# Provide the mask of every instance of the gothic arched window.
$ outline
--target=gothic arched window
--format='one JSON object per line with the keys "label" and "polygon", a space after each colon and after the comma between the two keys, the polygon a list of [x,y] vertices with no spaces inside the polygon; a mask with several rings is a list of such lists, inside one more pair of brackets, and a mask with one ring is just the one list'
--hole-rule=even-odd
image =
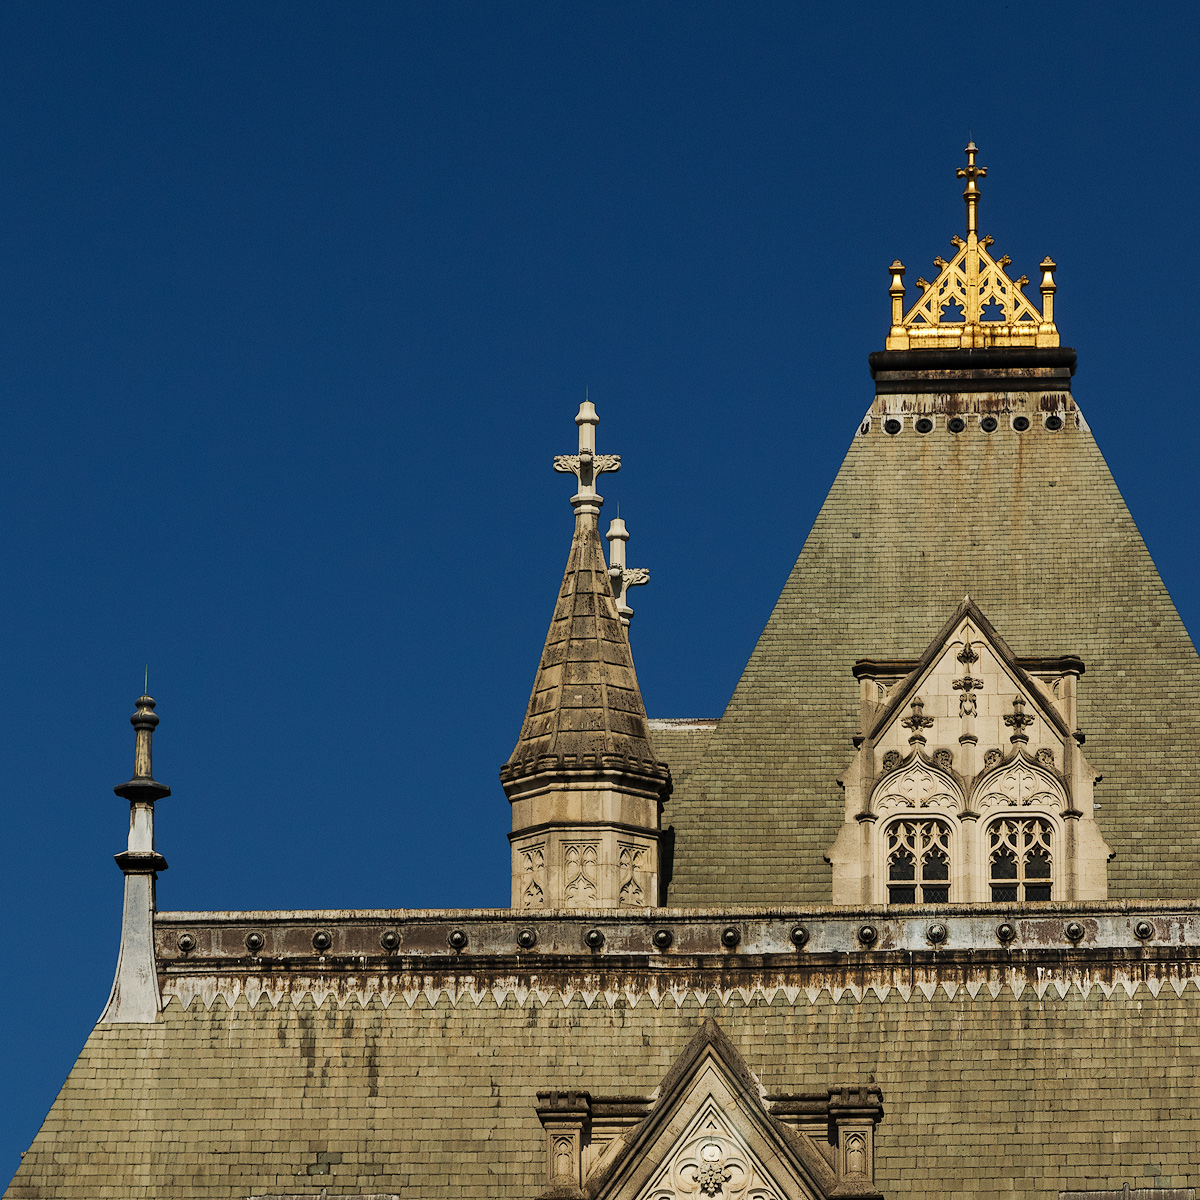
{"label": "gothic arched window", "polygon": [[1054,830],[1050,821],[1040,817],[1003,817],[988,826],[988,874],[992,902],[1046,901],[1052,899],[1053,852]]}
{"label": "gothic arched window", "polygon": [[887,828],[886,853],[888,902],[892,904],[935,903],[949,901],[950,875],[950,826],[942,820],[925,819],[921,820],[898,820]]}

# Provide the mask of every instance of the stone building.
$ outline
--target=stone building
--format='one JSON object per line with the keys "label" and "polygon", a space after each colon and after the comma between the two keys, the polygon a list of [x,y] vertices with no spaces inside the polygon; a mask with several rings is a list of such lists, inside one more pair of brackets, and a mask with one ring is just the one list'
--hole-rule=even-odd
{"label": "stone building", "polygon": [[112,997],[8,1191],[14,1200],[78,1197],[587,1197],[593,1200],[811,1200],[839,1196],[1190,1196],[1200,1171],[1200,758],[1200,662],[1070,389],[1076,353],[1061,346],[1054,318],[1054,262],[1042,261],[1039,308],[977,232],[980,175],[972,144],[965,167],[966,235],[906,308],[905,267],[892,264],[892,321],[884,349],[869,358],[876,394],[723,717],[709,720],[647,720],[629,650],[627,590],[647,576],[626,566],[624,525],[600,533],[598,481],[620,461],[598,450],[594,407],[578,412],[578,452],[554,463],[577,479],[570,555],[518,742],[500,777],[512,810],[512,907],[471,911],[157,912],[153,884],[164,863],[154,845],[153,700],[138,700],[135,776],[116,790],[131,806],[121,947]]}

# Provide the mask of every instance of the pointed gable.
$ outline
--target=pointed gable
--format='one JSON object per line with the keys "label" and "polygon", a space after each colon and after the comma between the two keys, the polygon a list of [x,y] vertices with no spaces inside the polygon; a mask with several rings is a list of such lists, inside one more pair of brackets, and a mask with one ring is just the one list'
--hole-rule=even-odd
{"label": "pointed gable", "polygon": [[737,1050],[713,1020],[706,1020],[658,1089],[658,1095],[650,1114],[624,1137],[613,1142],[584,1182],[583,1194],[591,1200],[688,1200],[698,1197],[751,1197],[755,1200],[820,1200],[832,1194],[875,1195],[872,1177],[873,1126],[879,1115],[877,1091],[846,1135],[841,1160],[835,1150],[826,1158],[808,1138],[794,1131],[769,1112],[765,1093]]}
{"label": "pointed gable", "polygon": [[[885,758],[890,752],[905,758],[916,736],[944,770],[950,771],[957,757],[962,770],[963,707],[971,708],[972,733],[983,754],[993,753],[997,762],[1007,753],[1013,731],[1014,699],[1022,702],[1021,730],[1031,751],[1061,768],[1064,762],[1063,747],[1072,732],[1067,721],[1072,714],[1066,697],[1036,683],[970,597],[965,598],[909,672],[892,683],[897,663],[879,666],[866,659],[855,664],[854,673],[863,685],[864,733]],[[1075,678],[1085,670],[1081,660],[1066,656],[1056,661],[1059,676]],[[878,699],[873,706],[871,691]]]}
{"label": "pointed gable", "polygon": [[917,662],[858,660],[853,671],[861,684],[861,728],[856,755],[842,777],[845,796],[844,824],[826,856],[833,868],[833,902],[908,904],[1106,899],[1109,849],[1095,820],[1092,787],[1096,777],[1072,732],[1082,660],[1072,656],[1023,660],[1017,658],[974,602],[966,596]]}

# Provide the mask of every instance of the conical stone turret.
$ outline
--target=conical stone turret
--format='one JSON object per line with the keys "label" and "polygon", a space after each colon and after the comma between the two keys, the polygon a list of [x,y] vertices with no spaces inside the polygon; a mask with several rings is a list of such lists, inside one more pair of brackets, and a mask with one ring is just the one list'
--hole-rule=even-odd
{"label": "conical stone turret", "polygon": [[660,813],[670,787],[668,769],[655,758],[626,631],[617,609],[597,523],[602,499],[595,491],[596,476],[619,469],[619,457],[595,454],[596,409],[586,401],[578,414],[580,454],[555,458],[555,470],[577,474],[580,487],[573,499],[575,528],[567,565],[521,733],[512,755],[501,771],[501,782],[512,806],[512,906],[518,908],[635,907],[658,904]]}

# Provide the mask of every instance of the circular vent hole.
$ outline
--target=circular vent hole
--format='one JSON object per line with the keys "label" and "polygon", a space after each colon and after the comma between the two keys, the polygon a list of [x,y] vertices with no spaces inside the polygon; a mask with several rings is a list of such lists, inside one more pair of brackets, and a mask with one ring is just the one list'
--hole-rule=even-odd
{"label": "circular vent hole", "polygon": [[988,415],[982,418],[980,424],[980,428],[985,432],[990,433],[996,430],[998,423],[996,417]]}
{"label": "circular vent hole", "polygon": [[926,434],[932,431],[933,427],[933,421],[927,417],[922,417],[917,420],[915,426],[917,433]]}
{"label": "circular vent hole", "polygon": [[965,427],[965,422],[962,417],[951,417],[947,424],[949,431],[956,434],[964,431]]}
{"label": "circular vent hole", "polygon": [[897,434],[901,431],[902,425],[901,421],[895,418],[889,418],[884,423],[884,431],[888,434],[893,436]]}
{"label": "circular vent hole", "polygon": [[1024,432],[1028,430],[1030,426],[1029,418],[1023,416],[1017,416],[1013,421],[1013,428],[1019,432]]}
{"label": "circular vent hole", "polygon": [[1048,430],[1053,431],[1057,431],[1061,429],[1063,425],[1063,421],[1061,416],[1057,414],[1051,414],[1046,418],[1045,425]]}

